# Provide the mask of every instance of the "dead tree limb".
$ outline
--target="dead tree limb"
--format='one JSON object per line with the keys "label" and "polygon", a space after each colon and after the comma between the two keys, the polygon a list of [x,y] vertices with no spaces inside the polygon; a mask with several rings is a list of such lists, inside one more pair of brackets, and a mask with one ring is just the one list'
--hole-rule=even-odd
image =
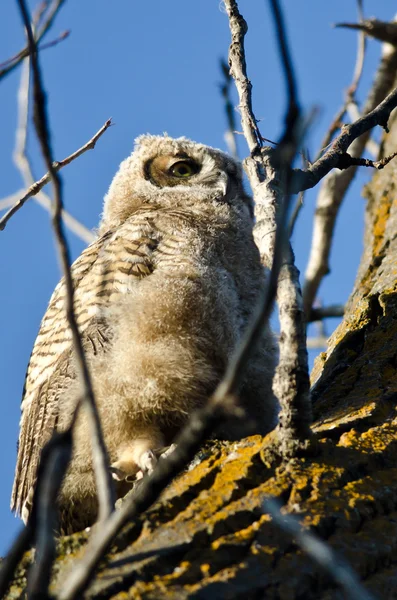
{"label": "dead tree limb", "polygon": [[[289,170],[299,146],[300,138],[299,106],[295,78],[288,48],[281,10],[277,2],[270,3],[273,13],[288,95],[288,106],[285,122],[285,131],[275,150],[262,147],[262,140],[252,108],[251,87],[246,70],[244,38],[248,28],[234,0],[226,0],[225,5],[229,20],[232,38],[229,55],[229,63],[240,99],[239,107],[243,129],[251,155],[244,163],[254,196],[256,219],[254,233],[256,242],[260,251],[263,264],[267,267],[274,261],[275,243],[275,234],[280,211],[286,210],[293,179]],[[311,413],[305,327],[298,273],[295,267],[291,248],[287,245],[283,251],[283,264],[278,283],[278,298],[280,323],[280,360],[273,388],[281,406],[280,423],[277,431],[279,446],[278,451],[286,458],[295,452],[297,448],[291,449],[291,440],[295,439],[298,445],[305,446],[310,436]],[[292,387],[288,389],[280,382],[284,376]]]}

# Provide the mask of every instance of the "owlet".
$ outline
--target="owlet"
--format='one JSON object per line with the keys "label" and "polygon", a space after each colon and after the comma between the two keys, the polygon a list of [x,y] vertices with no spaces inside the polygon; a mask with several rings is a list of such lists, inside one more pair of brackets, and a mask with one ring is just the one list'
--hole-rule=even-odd
{"label": "owlet", "polygon": [[[156,460],[156,450],[170,444],[193,410],[203,405],[218,384],[250,318],[266,279],[253,238],[253,200],[244,192],[240,164],[220,151],[188,140],[146,135],[138,138],[134,152],[121,165],[106,196],[98,237],[73,264],[72,273],[75,289],[75,312],[86,354],[118,495],[124,494],[137,472],[150,471]],[[55,289],[35,343],[28,368],[22,406],[18,454],[11,506],[26,520],[29,516],[41,450],[55,430],[62,431],[68,426],[81,391],[76,372],[71,339],[64,308],[65,287],[63,279]],[[72,459],[59,495],[61,529],[65,534],[81,529],[96,521],[97,503],[87,416],[82,408],[75,424]],[[240,393],[240,402],[262,435],[275,425],[277,406],[271,390],[275,359],[275,345],[272,333],[266,328],[258,349],[250,362]],[[229,435],[226,423],[222,436]]]}

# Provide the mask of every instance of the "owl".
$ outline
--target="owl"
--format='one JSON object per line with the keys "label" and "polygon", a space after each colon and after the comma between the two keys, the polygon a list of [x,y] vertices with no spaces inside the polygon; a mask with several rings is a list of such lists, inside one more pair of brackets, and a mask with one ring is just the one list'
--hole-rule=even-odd
{"label": "owl", "polygon": [[[249,321],[265,283],[265,275],[253,237],[253,202],[243,189],[241,165],[221,151],[185,139],[146,135],[137,139],[134,151],[121,165],[107,193],[97,238],[72,265],[75,294],[75,313],[85,351],[118,496],[123,495],[131,486],[135,476],[152,470],[159,450],[170,444],[191,413],[205,403],[223,376],[229,360]],[[17,460],[11,506],[25,521],[29,518],[41,449],[55,432],[68,428],[82,389],[77,373],[71,335],[65,315],[65,285],[62,279],[52,296],[32,352],[25,382]],[[72,459],[59,494],[60,527],[63,533],[71,533],[93,524],[97,514],[97,501],[87,413],[82,408],[75,424]],[[275,425],[277,406],[272,391],[272,379],[276,354],[273,333],[265,328],[258,348],[251,360],[239,392],[240,402],[259,434],[265,434]],[[223,438],[233,434],[226,422],[220,433]]]}

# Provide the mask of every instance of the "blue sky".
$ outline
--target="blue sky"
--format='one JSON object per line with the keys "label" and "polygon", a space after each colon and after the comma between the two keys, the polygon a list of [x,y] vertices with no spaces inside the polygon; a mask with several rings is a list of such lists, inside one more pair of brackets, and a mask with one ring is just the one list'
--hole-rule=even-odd
{"label": "blue sky", "polygon": [[[110,116],[116,124],[107,131],[96,147],[62,171],[66,208],[90,229],[97,225],[104,195],[121,160],[131,152],[134,138],[142,133],[168,133],[173,136],[184,135],[200,142],[224,149],[225,116],[219,92],[219,58],[226,57],[229,41],[228,22],[219,0],[138,1],[72,0],[65,4],[46,40],[50,40],[66,29],[72,30],[68,40],[40,54],[48,96],[54,151],[57,159],[64,158],[87,141]],[[0,468],[2,484],[0,488],[0,555],[4,554],[20,524],[8,510],[15,462],[20,402],[26,367],[39,324],[59,275],[48,215],[31,200],[0,234],[0,278],[3,288],[0,297],[0,379],[3,416],[0,425]],[[355,60],[356,36],[353,32],[331,28],[332,22],[356,20],[355,1],[283,0],[302,104],[307,110],[316,105],[322,110],[307,142],[313,157],[323,133],[341,102],[344,90],[350,83]],[[276,140],[280,133],[285,102],[284,87],[267,0],[240,0],[239,5],[249,24],[246,46],[249,75],[254,86],[253,99],[262,134]],[[350,293],[361,251],[364,201],[359,192],[369,177],[368,172],[360,172],[340,214],[331,263],[332,273],[324,280],[320,296],[324,303],[344,302]],[[0,107],[2,118],[0,145],[0,199],[20,189],[22,181],[12,162],[16,120],[16,96],[20,73],[18,69],[0,83]],[[0,3],[0,62],[15,54],[24,44],[24,34],[15,1]],[[308,194],[293,239],[299,268],[304,271],[310,244],[313,208],[316,194],[316,190]],[[357,98],[363,101],[379,59],[380,44],[370,41],[364,74]],[[387,20],[394,16],[395,0],[365,0],[365,15]],[[29,141],[29,152],[37,179],[45,170],[32,132]],[[73,258],[77,257],[85,245],[71,234],[69,240]],[[240,150],[243,157],[247,148],[241,138]],[[335,322],[326,324],[330,333]]]}

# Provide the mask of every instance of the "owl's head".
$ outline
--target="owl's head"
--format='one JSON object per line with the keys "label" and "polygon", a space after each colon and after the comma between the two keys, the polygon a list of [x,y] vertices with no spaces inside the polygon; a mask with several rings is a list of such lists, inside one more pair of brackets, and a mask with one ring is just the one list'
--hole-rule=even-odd
{"label": "owl's head", "polygon": [[241,165],[229,156],[219,150],[182,138],[173,139],[167,136],[144,135],[137,138],[133,153],[122,162],[105,198],[102,224],[102,228],[111,228],[119,225],[138,209],[145,205],[175,207],[205,207],[205,203],[216,203],[233,206],[252,216],[252,199],[244,192]]}

